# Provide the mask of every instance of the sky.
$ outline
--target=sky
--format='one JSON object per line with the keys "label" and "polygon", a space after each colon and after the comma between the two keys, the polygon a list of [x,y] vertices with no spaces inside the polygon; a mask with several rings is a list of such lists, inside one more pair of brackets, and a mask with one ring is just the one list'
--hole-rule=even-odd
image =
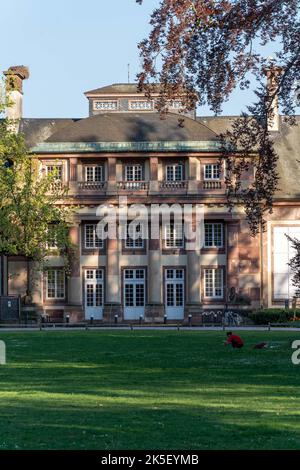
{"label": "sky", "polygon": [[[140,61],[137,46],[138,42],[145,38],[150,29],[149,22],[151,12],[160,4],[159,0],[145,0],[141,7],[134,0],[0,0],[0,23],[1,39],[0,70],[4,71],[13,65],[27,65],[30,70],[30,79],[24,83],[24,117],[49,118],[59,117],[73,118],[88,116],[88,103],[83,93],[88,90],[115,83],[128,81],[128,62],[130,66],[130,80],[134,81],[140,69]],[[250,90],[243,93],[236,91],[223,108],[223,114],[239,114],[252,97]],[[205,106],[197,111],[199,115],[211,114]]]}

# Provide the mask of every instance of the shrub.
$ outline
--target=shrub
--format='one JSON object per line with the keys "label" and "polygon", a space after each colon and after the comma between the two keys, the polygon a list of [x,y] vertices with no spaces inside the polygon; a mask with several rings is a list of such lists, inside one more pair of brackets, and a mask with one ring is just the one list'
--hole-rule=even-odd
{"label": "shrub", "polygon": [[265,309],[259,310],[250,314],[249,313],[249,317],[255,324],[260,325],[266,325],[269,323],[285,323],[293,320],[294,316],[294,312],[296,313],[296,317],[299,318],[300,316],[300,310],[298,309],[295,311],[291,309],[269,308],[271,309]]}

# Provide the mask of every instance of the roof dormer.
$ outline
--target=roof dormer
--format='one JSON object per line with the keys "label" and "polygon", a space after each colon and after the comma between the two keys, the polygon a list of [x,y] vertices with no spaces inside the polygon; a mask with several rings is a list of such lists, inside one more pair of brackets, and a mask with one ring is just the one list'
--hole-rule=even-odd
{"label": "roof dormer", "polygon": [[[155,105],[155,101],[159,96],[159,90],[155,93],[153,91],[151,98],[146,97],[144,93],[139,91],[137,83],[126,83],[128,84],[118,83],[85,92],[85,95],[89,101],[89,116],[106,113],[143,113],[156,112]],[[180,99],[176,100],[170,101],[169,108],[169,112],[175,113],[179,113],[182,108],[182,105]],[[195,118],[195,111],[185,114],[190,117]]]}

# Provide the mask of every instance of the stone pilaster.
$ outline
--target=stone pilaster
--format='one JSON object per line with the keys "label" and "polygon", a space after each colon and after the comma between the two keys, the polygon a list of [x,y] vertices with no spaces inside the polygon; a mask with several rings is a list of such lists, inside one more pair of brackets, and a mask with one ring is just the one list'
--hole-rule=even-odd
{"label": "stone pilaster", "polygon": [[119,242],[115,239],[107,238],[106,273],[106,299],[104,309],[104,320],[112,322],[114,318],[114,315],[118,314],[120,317],[121,311],[121,283],[120,274],[119,251]]}
{"label": "stone pilaster", "polygon": [[83,301],[82,296],[82,282],[80,264],[80,224],[75,224],[70,229],[70,239],[74,246],[72,256],[70,268],[70,276],[68,279],[68,301],[67,312],[70,316],[70,322],[75,322],[83,319],[83,309],[82,305]]}
{"label": "stone pilaster", "polygon": [[107,194],[110,195],[114,195],[117,193],[116,178],[116,167],[117,161],[116,157],[109,157],[107,163]]}
{"label": "stone pilaster", "polygon": [[188,194],[197,194],[199,189],[199,183],[197,180],[197,161],[198,160],[193,157],[189,157],[188,162]]}
{"label": "stone pilaster", "polygon": [[[227,228],[227,289],[229,294],[231,288],[234,288],[237,292],[239,288],[239,227],[239,223],[228,223]],[[226,301],[228,301],[228,294],[226,297]]]}
{"label": "stone pilaster", "polygon": [[159,192],[158,172],[158,158],[156,157],[150,157],[150,182],[149,189],[151,193],[155,193],[155,194]]}
{"label": "stone pilaster", "polygon": [[163,321],[164,310],[163,297],[162,290],[163,292],[163,269],[161,263],[161,256],[160,239],[151,239],[151,236],[149,239],[148,266],[148,302],[146,308],[145,321],[152,322],[159,321]]}
{"label": "stone pilaster", "polygon": [[77,171],[78,165],[78,159],[76,158],[70,158],[69,163],[69,195],[73,195],[77,194],[78,184],[78,169]]}
{"label": "stone pilaster", "polygon": [[75,182],[76,182],[78,178],[77,177],[77,173],[78,159],[76,158],[70,158],[70,181]]}

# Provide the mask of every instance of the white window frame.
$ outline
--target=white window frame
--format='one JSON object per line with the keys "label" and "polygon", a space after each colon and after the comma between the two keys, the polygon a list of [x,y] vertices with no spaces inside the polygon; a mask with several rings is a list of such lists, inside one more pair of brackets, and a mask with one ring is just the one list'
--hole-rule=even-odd
{"label": "white window frame", "polygon": [[[208,222],[204,224],[205,233],[204,240],[204,248],[223,248],[224,246],[224,227],[223,223],[218,223],[220,222],[214,223],[208,223]],[[206,235],[207,235],[206,231],[209,226],[213,227],[212,228],[212,244],[207,244],[207,242]],[[216,244],[217,232],[217,226],[222,228],[221,229],[221,244]]]}
{"label": "white window frame", "polygon": [[[219,267],[215,268],[205,268],[204,271],[204,297],[210,299],[223,299],[224,297],[224,272],[223,268]],[[221,284],[220,286],[216,286],[216,275],[217,271],[221,273]],[[212,284],[210,288],[207,285],[208,279],[207,277],[210,272],[211,276],[211,280]],[[212,290],[212,295],[208,295],[207,290],[208,292],[208,288]],[[221,288],[221,293],[217,295],[216,291]]]}
{"label": "white window frame", "polygon": [[[123,279],[124,306],[126,308],[136,308],[136,307],[140,308],[145,307],[146,301],[146,275],[145,268],[124,268]],[[133,305],[127,305],[126,289],[126,285],[130,285],[134,287],[132,289],[133,293]],[[143,285],[143,305],[136,305],[137,295],[137,285]]]}
{"label": "white window frame", "polygon": [[[173,164],[167,164],[165,170],[165,177],[167,182],[170,182],[183,181],[183,175],[184,173],[183,168],[183,164],[181,163],[177,163]],[[177,174],[176,174],[179,169],[180,177],[179,179]]]}
{"label": "white window frame", "polygon": [[154,107],[154,105],[153,101],[146,100],[142,99],[144,100],[139,99],[141,100],[130,100],[128,104],[128,109],[132,111],[152,111]]}
{"label": "white window frame", "polygon": [[[103,165],[85,165],[84,172],[85,170],[85,182],[102,182],[104,179],[104,171]],[[100,169],[100,179],[96,179],[96,169]],[[90,169],[91,171],[92,169],[92,179],[88,179],[89,177],[88,173]]]}
{"label": "white window frame", "polygon": [[183,108],[183,106],[182,101],[178,100],[173,100],[175,101],[171,101],[170,104],[172,109],[179,110]]}
{"label": "white window frame", "polygon": [[139,228],[138,232],[140,232],[141,236],[137,238],[131,237],[129,232],[133,233],[135,229],[133,224],[132,226],[132,222],[128,222],[127,225],[126,229],[126,233],[125,248],[132,249],[144,249],[144,243],[145,243],[143,231],[143,225],[142,223],[138,224],[136,224]]}
{"label": "white window frame", "polygon": [[[143,165],[139,164],[126,164],[125,167],[125,181],[128,182],[138,182],[143,181]],[[133,179],[129,179],[129,175],[131,177],[129,174],[129,170],[132,169],[132,178]]]}
{"label": "white window frame", "polygon": [[[66,295],[65,288],[65,274],[63,270],[58,268],[52,268],[47,271],[46,276],[46,299],[49,300],[64,300]],[[50,271],[54,273],[54,296],[49,296],[49,273]],[[63,282],[63,296],[58,296],[58,273],[62,274]]]}
{"label": "white window frame", "polygon": [[[85,272],[85,308],[103,307],[104,303],[104,275],[103,268],[88,268]],[[87,288],[88,284],[89,285],[93,286],[93,305],[88,305],[88,298],[89,300],[88,293],[89,295]],[[97,303],[97,287],[95,287],[99,285],[101,286],[101,302]]]}
{"label": "white window frame", "polygon": [[[296,252],[286,234],[292,238],[300,239],[300,227],[297,222],[296,224],[282,225],[274,225],[271,230],[272,236],[272,250],[271,254],[272,278],[272,300],[274,304],[287,300],[291,300],[294,296],[299,297],[299,290],[298,286],[294,286],[292,281],[294,275],[289,264],[292,258],[295,256]],[[286,289],[284,294],[283,292],[283,287],[286,282]],[[280,286],[280,290],[277,289],[277,282]],[[275,239],[279,236],[279,240]]]}
{"label": "white window frame", "polygon": [[96,111],[117,111],[119,108],[119,104],[118,100],[111,100],[105,99],[107,100],[94,100],[93,103],[93,110]]}
{"label": "white window frame", "polygon": [[[219,163],[210,163],[204,165],[204,180],[207,181],[220,181],[221,177],[221,167]],[[210,167],[210,172],[211,176],[207,176],[207,171]]]}
{"label": "white window frame", "polygon": [[[165,248],[168,249],[182,249],[184,246],[184,229],[183,224],[173,223],[169,224],[166,224],[164,228],[164,232]],[[181,238],[176,238],[176,234],[177,232],[181,233]]]}
{"label": "white window frame", "polygon": [[[174,268],[168,267],[165,271],[165,304],[167,308],[184,308],[185,300],[185,273],[183,268]],[[177,285],[180,285],[182,292],[181,291],[182,296],[180,304],[177,301]],[[169,303],[168,284],[173,286],[172,291],[173,289],[172,298],[172,304]]]}
{"label": "white window frame", "polygon": [[[46,163],[45,166],[46,174],[47,176],[53,172],[53,169],[58,168],[60,171],[60,176],[58,176],[56,177],[56,181],[61,182],[63,182],[64,178],[64,167],[63,163]],[[49,169],[52,168],[51,170]]]}
{"label": "white window frame", "polygon": [[[103,249],[104,245],[104,240],[100,238],[97,237],[97,224],[93,223],[87,223],[85,224],[84,225],[84,245],[85,249]],[[93,227],[92,238],[92,243],[87,246],[87,227]]]}

